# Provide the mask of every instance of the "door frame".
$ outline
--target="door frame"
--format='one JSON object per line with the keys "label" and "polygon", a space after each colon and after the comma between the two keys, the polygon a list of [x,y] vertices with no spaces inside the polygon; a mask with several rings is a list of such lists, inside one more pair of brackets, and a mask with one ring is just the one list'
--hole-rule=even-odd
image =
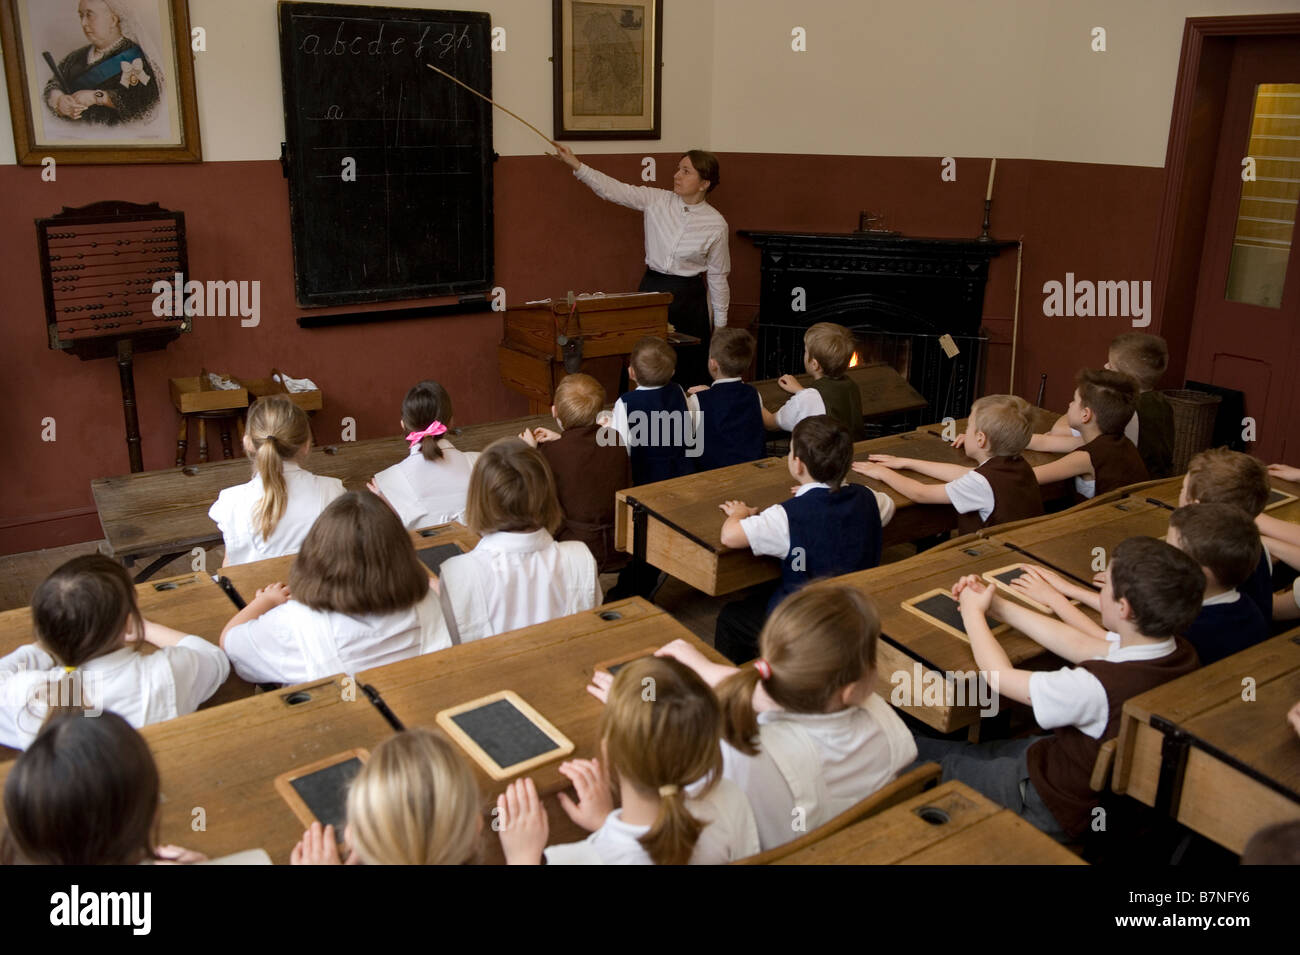
{"label": "door frame", "polygon": [[1185,377],[1206,221],[1223,117],[1231,62],[1237,37],[1300,36],[1300,13],[1270,15],[1186,18],[1165,163],[1165,187],[1156,231],[1152,294],[1156,319],[1154,330],[1163,336],[1169,344],[1169,369],[1165,387],[1180,387]]}

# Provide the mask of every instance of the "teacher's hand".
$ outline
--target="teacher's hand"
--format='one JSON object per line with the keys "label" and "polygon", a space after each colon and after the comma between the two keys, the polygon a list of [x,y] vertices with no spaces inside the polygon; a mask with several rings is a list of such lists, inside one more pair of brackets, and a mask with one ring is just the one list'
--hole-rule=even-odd
{"label": "teacher's hand", "polygon": [[581,166],[581,162],[568,147],[556,142],[556,152],[549,155],[565,163],[576,171]]}

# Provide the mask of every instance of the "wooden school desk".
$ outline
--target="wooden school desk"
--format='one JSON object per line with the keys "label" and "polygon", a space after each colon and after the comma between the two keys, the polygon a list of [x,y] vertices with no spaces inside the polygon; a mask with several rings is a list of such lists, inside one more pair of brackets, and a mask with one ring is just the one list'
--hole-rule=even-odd
{"label": "wooden school desk", "polygon": [[852,825],[773,863],[777,865],[1082,865],[1086,863],[1040,830],[959,781],[954,780]]}
{"label": "wooden school desk", "polygon": [[[718,505],[731,498],[761,509],[789,499],[794,482],[784,458],[769,458],[637,487],[617,493],[616,547],[642,557],[653,565],[710,596],[725,594],[779,577],[780,565],[775,559],[755,556],[748,548],[728,549],[719,542],[725,515]],[[849,481],[887,494],[897,507],[894,517],[884,529],[885,547],[943,533],[956,528],[957,514],[950,505],[916,504],[881,483],[850,472]],[[941,438],[942,425],[930,425],[912,432],[855,443],[854,461],[865,461],[870,454],[886,454],[972,466],[974,462]],[[1055,459],[1057,455],[1031,453],[1026,457],[1034,465]],[[1064,482],[1043,488],[1046,496],[1063,493]],[[908,471],[921,483],[942,483]],[[1039,423],[1052,415],[1039,409]]]}
{"label": "wooden school desk", "polygon": [[[278,774],[354,748],[371,749],[394,730],[362,692],[333,677],[275,691],[145,727],[141,732],[154,755],[160,773],[162,800],[159,836],[161,844],[175,844],[216,857],[248,849],[264,848],[275,863],[285,865],[304,828],[273,785]],[[0,787],[11,765],[0,765]]]}
{"label": "wooden school desk", "polygon": [[[358,684],[373,687],[400,721],[408,727],[434,727],[438,711],[505,689],[514,690],[575,744],[574,759],[599,756],[597,729],[603,705],[586,691],[596,664],[684,638],[714,662],[727,662],[666,613],[638,597],[595,609],[357,674]],[[589,834],[572,823],[553,796],[571,785],[558,771],[558,759],[530,773],[545,799],[550,822],[550,843],[582,840]],[[487,812],[509,782],[496,782],[474,765]],[[490,828],[485,833],[485,861],[500,861],[499,841]]]}
{"label": "wooden school desk", "polygon": [[[871,363],[849,368],[845,376],[858,385],[864,419],[870,419],[924,408],[929,403],[892,367],[883,363]],[[765,408],[775,413],[793,396],[777,384],[778,379],[767,379],[752,382]],[[794,377],[805,388],[810,386],[813,379],[812,374],[799,374]]]}
{"label": "wooden school desk", "polygon": [[[197,465],[97,479],[90,483],[106,540],[104,552],[131,567],[138,558],[155,557],[135,578],[142,581],[170,561],[196,547],[211,548],[221,543],[221,533],[207,515],[222,489],[249,481],[251,461],[244,457]],[[374,474],[405,459],[408,446],[403,438],[394,436],[313,448],[305,467],[316,474],[340,478],[349,490],[362,490]],[[539,415],[454,429],[448,436],[461,451],[480,451],[498,438],[516,435],[527,428],[555,425],[550,415]]]}
{"label": "wooden school desk", "polygon": [[[922,690],[936,678],[932,674],[970,673],[978,669],[969,643],[902,607],[903,601],[937,588],[949,589],[963,575],[984,573],[1024,560],[1024,556],[997,541],[966,539],[904,560],[833,579],[837,583],[856,587],[870,596],[880,614],[882,631],[877,647],[878,694],[889,703],[895,687],[915,687],[919,678]],[[980,707],[967,690],[966,705],[958,705],[959,697],[948,700],[923,699],[897,707],[941,732],[949,733],[980,720]],[[1014,665],[1029,666],[1057,659],[1020,631],[1009,630],[996,635]]]}
{"label": "wooden school desk", "polygon": [[[989,528],[987,538],[1004,544],[1021,553],[1026,562],[1043,564],[1084,584],[1091,585],[1098,559],[1104,557],[1104,565],[1108,566],[1117,545],[1132,536],[1149,536],[1159,539],[1166,535],[1172,510],[1136,497],[1119,497],[1108,502],[1084,504],[1058,515],[1018,523],[1010,529]],[[1104,555],[1094,554],[1094,548],[1102,548]]]}
{"label": "wooden school desk", "polygon": [[[1300,628],[1250,648],[1131,699],[1124,704],[1112,788],[1169,814],[1179,822],[1239,854],[1253,833],[1272,823],[1300,819],[1300,738],[1287,720],[1287,713],[1300,698]],[[1242,699],[1248,687],[1253,687],[1254,700]]]}
{"label": "wooden school desk", "polygon": [[[197,635],[216,645],[222,628],[235,611],[233,605],[207,574],[192,573],[136,585],[137,602],[143,617],[188,634]],[[0,656],[6,655],[24,645],[35,642],[29,606],[0,613]],[[226,681],[202,707],[209,707],[254,694],[254,687],[237,677],[232,670]],[[147,643],[140,652],[151,653],[156,649]]]}

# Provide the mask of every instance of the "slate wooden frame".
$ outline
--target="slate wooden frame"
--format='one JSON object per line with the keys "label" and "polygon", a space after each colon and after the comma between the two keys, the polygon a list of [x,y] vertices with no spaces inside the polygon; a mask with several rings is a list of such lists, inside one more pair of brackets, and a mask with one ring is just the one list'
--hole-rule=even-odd
{"label": "slate wooden frame", "polygon": [[[564,26],[566,21],[571,22],[574,3],[583,0],[553,0],[553,126],[555,140],[661,140],[663,0],[637,0],[637,4],[644,5],[652,18],[653,46],[650,87],[652,91],[653,103],[641,114],[644,122],[632,127],[611,129],[566,124],[566,104],[571,105],[572,97],[564,84],[565,64],[574,61],[574,50],[564,42]],[[600,122],[600,116],[590,117],[592,122]]]}
{"label": "slate wooden frame", "polygon": [[162,32],[173,40],[175,61],[168,63],[174,105],[179,111],[180,144],[163,146],[149,141],[138,146],[117,144],[101,145],[42,145],[37,139],[31,110],[32,98],[27,81],[27,54],[24,39],[20,34],[17,4],[46,3],[50,0],[0,0],[0,49],[3,55],[17,162],[21,165],[40,165],[47,156],[61,164],[117,164],[202,162],[202,154],[196,95],[188,0],[169,0],[170,29]]}

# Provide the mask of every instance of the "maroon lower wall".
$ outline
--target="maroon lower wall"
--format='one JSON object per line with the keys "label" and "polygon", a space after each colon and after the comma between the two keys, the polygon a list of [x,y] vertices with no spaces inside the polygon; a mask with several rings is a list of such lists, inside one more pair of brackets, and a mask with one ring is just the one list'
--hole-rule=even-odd
{"label": "maroon lower wall", "polygon": [[[526,402],[500,385],[495,362],[502,321],[497,314],[400,321],[305,331],[296,325],[286,184],[277,161],[165,166],[59,167],[57,183],[41,182],[39,168],[1,166],[0,299],[3,484],[0,488],[0,554],[94,539],[101,535],[89,489],[91,479],[128,471],[116,366],[111,360],[84,362],[47,348],[33,220],[105,198],[157,203],[186,213],[191,274],[196,279],[261,281],[261,326],[242,329],[237,318],[196,319],[195,330],[162,351],[137,356],[135,375],[146,469],[172,466],[178,417],[168,398],[167,378],[196,375],[200,368],[259,378],[275,366],[294,376],[311,376],[323,389],[326,404],[313,423],[318,442],[338,442],[343,416],[356,418],[358,439],[395,433],[404,389],[420,378],[434,377],[449,387],[462,424],[524,414]],[[1015,391],[1033,399],[1041,371],[1049,374],[1046,403],[1063,409],[1077,366],[1104,364],[1107,340],[1131,324],[1116,318],[1044,318],[1042,284],[1072,271],[1081,280],[1149,279],[1163,169],[1003,159],[999,164],[991,232],[1025,242]],[[747,154],[721,154],[722,181],[714,201],[733,229],[853,230],[860,209],[884,213],[890,228],[915,236],[965,237],[979,233],[988,160],[958,160],[958,182],[941,182],[939,159]],[[542,157],[507,157],[496,164],[496,279],[512,302],[576,291],[634,290],[644,267],[639,215],[599,201],[553,160]],[[1005,391],[1010,363],[1016,258],[1013,251],[994,261],[983,311],[995,344],[988,364],[988,391]],[[732,236],[733,319],[739,324],[753,321],[758,294],[758,253],[747,241]],[[593,165],[626,181],[639,181],[641,155],[594,156]],[[658,154],[659,178],[666,183],[677,156]],[[41,441],[41,421],[56,418],[57,441]]]}

